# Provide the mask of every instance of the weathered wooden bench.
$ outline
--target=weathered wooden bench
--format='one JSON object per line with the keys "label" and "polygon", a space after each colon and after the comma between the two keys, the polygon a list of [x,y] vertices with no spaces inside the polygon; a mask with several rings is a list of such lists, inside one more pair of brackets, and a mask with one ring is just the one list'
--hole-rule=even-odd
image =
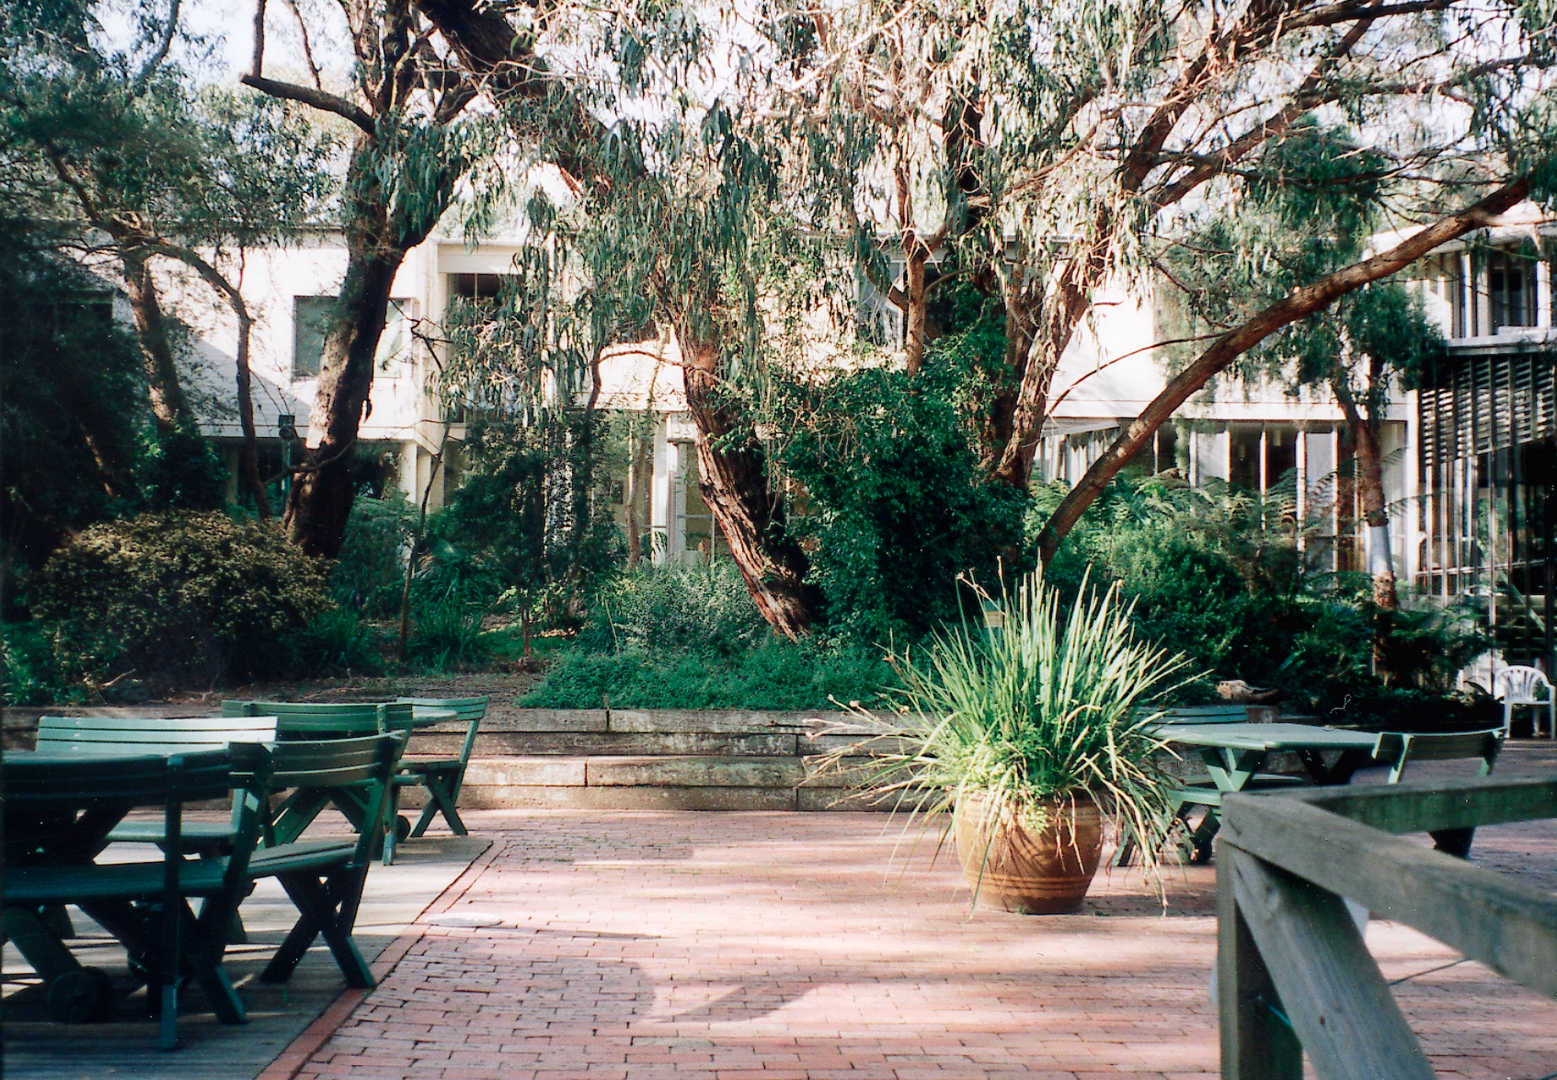
{"label": "weathered wooden bench", "polygon": [[[5,934],[48,982],[51,1011],[61,1019],[95,1019],[107,1009],[107,977],[82,968],[68,952],[46,910],[74,903],[117,937],[147,975],[148,1003],[160,1006],[159,1044],[166,1050],[176,1048],[179,987],[185,976],[194,977],[220,1020],[236,1024],[246,1019],[243,1005],[221,966],[228,928],[249,885],[249,861],[258,838],[261,814],[256,790],[269,778],[269,752],[259,744],[239,743],[228,748],[164,754],[44,753],[14,755],[4,763],[6,865],[2,885]],[[185,803],[226,797],[235,785],[250,794],[236,801],[228,850],[221,856],[186,859],[181,839]],[[94,863],[113,824],[135,806],[160,806],[163,849],[158,860]],[[189,902],[202,901],[198,916]]]}
{"label": "weathered wooden bench", "polygon": [[[1501,727],[1468,732],[1426,733],[1385,732],[1378,735],[1373,757],[1389,766],[1388,782],[1394,784],[1401,781],[1410,763],[1424,761],[1471,760],[1480,762],[1478,776],[1489,776],[1501,750],[1506,732]],[[1438,850],[1462,857],[1468,856],[1474,837],[1474,828],[1433,831],[1431,835]]]}
{"label": "weathered wooden bench", "polygon": [[[453,834],[463,836],[469,833],[458,812],[457,803],[470,757],[489,704],[489,697],[482,696],[463,698],[398,698],[400,702],[452,711],[465,729],[458,751],[452,755],[437,755],[418,751],[418,743],[424,744],[439,736],[429,731],[413,731],[394,778],[392,798],[391,821],[398,820],[399,793],[402,788],[425,788],[427,801],[415,825],[409,829],[409,836],[420,837],[440,812]],[[392,850],[396,837],[391,834],[386,838]]]}
{"label": "weathered wooden bench", "polygon": [[[251,878],[277,877],[299,912],[299,918],[260,976],[268,981],[286,981],[316,937],[323,936],[351,988],[366,988],[374,984],[370,969],[351,937],[369,865],[382,848],[392,772],[400,752],[402,738],[394,732],[354,738],[282,741],[274,748],[271,784],[301,790],[367,792],[368,801],[355,839],[293,840],[268,844],[257,851],[247,867]],[[301,828],[284,830],[295,836]],[[273,832],[283,833],[279,822]]]}
{"label": "weathered wooden bench", "polygon": [[[387,733],[398,736],[397,759],[413,726],[413,704],[406,702],[329,703],[229,700],[222,703],[223,716],[276,716],[278,744],[301,739],[312,740],[354,738]],[[285,843],[296,840],[327,806],[335,805],[358,832],[381,826],[371,814],[388,812],[388,804],[370,782],[351,785],[298,785],[272,815],[272,831],[266,842]],[[384,852],[387,861],[392,861],[393,852],[386,842]]]}

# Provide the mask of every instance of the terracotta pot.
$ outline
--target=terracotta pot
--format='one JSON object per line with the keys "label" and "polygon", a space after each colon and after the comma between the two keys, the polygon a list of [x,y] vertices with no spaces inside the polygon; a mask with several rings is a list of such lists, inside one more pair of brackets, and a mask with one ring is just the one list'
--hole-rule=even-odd
{"label": "terracotta pot", "polygon": [[956,847],[968,881],[980,903],[999,906],[1008,911],[1035,914],[1071,912],[1080,907],[1099,864],[1103,833],[1101,814],[1092,799],[1085,794],[1048,801],[1048,826],[1034,831],[1010,811],[998,820],[986,821],[987,800],[978,793],[960,795],[955,808],[953,825]]}

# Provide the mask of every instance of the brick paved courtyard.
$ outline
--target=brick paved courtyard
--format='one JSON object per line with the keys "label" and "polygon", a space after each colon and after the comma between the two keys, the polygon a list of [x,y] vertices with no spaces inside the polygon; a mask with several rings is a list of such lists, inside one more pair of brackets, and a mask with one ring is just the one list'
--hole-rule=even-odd
{"label": "brick paved courtyard", "polygon": [[[949,851],[932,867],[933,834],[905,836],[877,814],[487,811],[470,814],[472,829],[497,841],[420,921],[403,956],[320,1044],[265,1073],[266,1078],[458,1077],[463,1078],[745,1078],[1112,1077],[1206,1078],[1217,1070],[1216,1021],[1207,988],[1215,952],[1214,868],[1193,866],[1172,872],[1166,913],[1133,870],[1100,876],[1083,915],[1035,917],[968,909],[968,893]],[[1541,1078],[1557,1071],[1557,1004],[1529,993],[1406,928],[1374,920],[1367,938],[1441,1076]],[[1474,858],[1551,887],[1557,883],[1557,847],[1548,822],[1481,830]]]}

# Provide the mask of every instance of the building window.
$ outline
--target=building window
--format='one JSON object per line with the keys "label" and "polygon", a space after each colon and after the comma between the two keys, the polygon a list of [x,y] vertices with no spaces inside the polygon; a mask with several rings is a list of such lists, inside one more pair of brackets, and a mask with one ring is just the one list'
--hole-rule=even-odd
{"label": "building window", "polygon": [[[897,349],[903,346],[906,333],[906,321],[904,311],[878,288],[862,267],[858,274],[858,298],[856,308],[857,335],[860,341],[885,348]],[[882,261],[884,279],[893,289],[902,287],[905,262],[901,256],[891,256]]]}
{"label": "building window", "polygon": [[[336,296],[296,296],[294,300],[294,345],[292,378],[297,379],[313,378],[319,374],[325,338],[338,310],[339,300]],[[407,299],[390,299],[386,313],[386,321],[376,353],[375,374],[389,379],[404,376],[410,352],[410,315],[413,302]]]}
{"label": "building window", "polygon": [[1297,467],[1297,428],[1289,424],[1236,424],[1229,424],[1229,451],[1228,480],[1232,485],[1267,494],[1279,489],[1291,489]]}
{"label": "building window", "polygon": [[1495,333],[1503,327],[1529,327],[1537,325],[1537,263],[1535,259],[1519,252],[1505,250],[1491,252],[1486,259],[1488,292],[1490,301],[1491,332]]}
{"label": "building window", "polygon": [[507,280],[511,279],[512,275],[493,273],[454,273],[449,275],[449,295],[469,299],[492,300],[499,297]]}

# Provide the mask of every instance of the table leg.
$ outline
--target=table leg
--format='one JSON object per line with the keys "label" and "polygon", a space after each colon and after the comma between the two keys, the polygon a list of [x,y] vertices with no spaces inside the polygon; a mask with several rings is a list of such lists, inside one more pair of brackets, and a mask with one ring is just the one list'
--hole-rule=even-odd
{"label": "table leg", "polygon": [[108,1018],[111,1004],[111,982],[105,971],[81,965],[50,926],[42,910],[20,905],[8,905],[3,910],[3,932],[45,983],[50,1017],[61,1022],[92,1022]]}

